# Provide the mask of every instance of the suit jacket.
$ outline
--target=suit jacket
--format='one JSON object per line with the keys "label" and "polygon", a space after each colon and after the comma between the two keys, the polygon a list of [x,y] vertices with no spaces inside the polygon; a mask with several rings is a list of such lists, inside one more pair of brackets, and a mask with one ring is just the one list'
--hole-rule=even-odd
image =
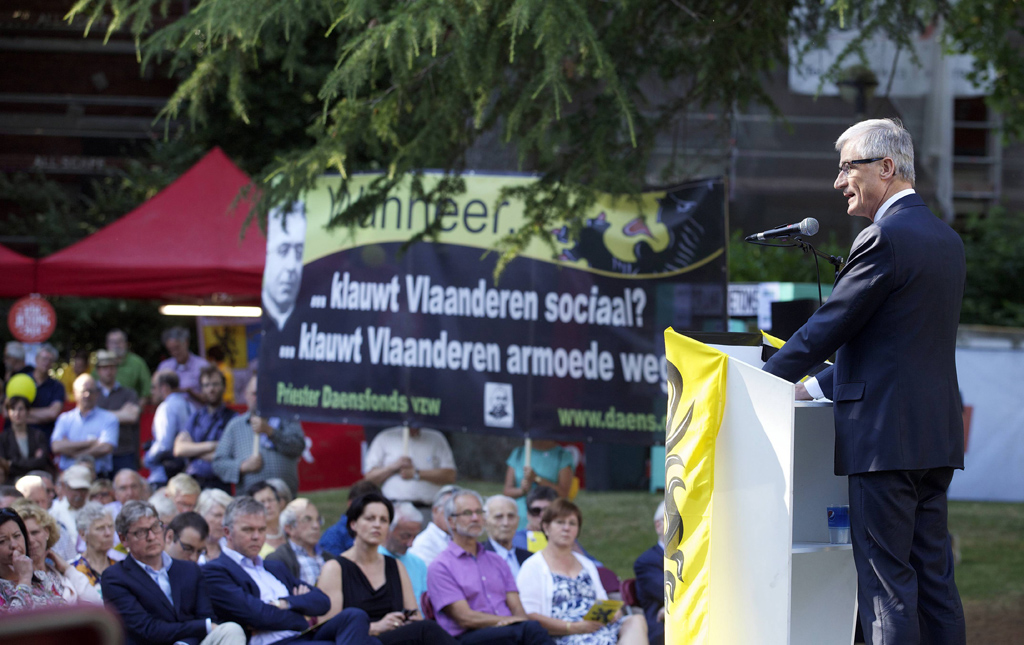
{"label": "suit jacket", "polygon": [[[314,587],[306,594],[284,596],[291,608],[286,610],[261,602],[259,588],[253,580],[238,564],[223,554],[208,563],[202,568],[217,616],[223,620],[235,622],[247,630],[267,631],[278,630],[302,631],[310,626],[303,616],[319,616],[329,612],[330,600],[323,592]],[[264,567],[290,591],[303,583],[289,572],[283,562],[264,561]]]}
{"label": "suit jacket", "polygon": [[131,556],[105,569],[101,577],[101,587],[105,605],[119,614],[125,627],[127,644],[151,645],[170,644],[181,641],[196,645],[207,636],[206,618],[215,620],[213,608],[199,566],[192,562],[174,559],[168,570],[174,604],[169,602],[161,589]]}
{"label": "suit jacket", "polygon": [[[284,544],[279,547],[273,552],[264,558],[264,562],[279,562],[284,564],[291,575],[297,579],[301,578],[301,569],[296,555],[291,546],[290,541],[286,540]],[[327,561],[336,559],[336,556],[323,549],[321,552],[326,564]]]}
{"label": "suit jacket", "polygon": [[664,548],[659,544],[655,544],[637,558],[633,566],[636,579],[636,587],[637,599],[644,611],[648,626],[648,635],[651,643],[663,641],[664,627],[664,622],[657,621],[657,614],[664,604]]}
{"label": "suit jacket", "polygon": [[871,224],[856,237],[846,266],[840,271],[831,297],[766,364],[764,370],[794,382],[838,349],[835,365],[817,376],[825,394],[834,401],[836,438],[835,469],[837,476],[885,470],[909,470],[942,467],[963,468],[964,450],[961,406],[955,364],[955,341],[965,280],[965,259],[962,241],[950,227],[933,215],[916,193],[896,201],[878,223]]}
{"label": "suit jacket", "polygon": [[[528,550],[513,546],[514,552],[517,560],[520,565],[533,554]],[[480,543],[480,547],[488,551],[495,552],[495,550],[489,539],[488,539]]]}
{"label": "suit jacket", "polygon": [[[31,427],[27,428],[29,453],[25,456],[21,454],[13,428],[6,427],[0,435],[0,456],[11,461],[7,482],[13,484],[18,479],[33,470],[42,470],[53,473],[54,471],[51,456],[50,442],[45,433],[37,428]],[[43,453],[42,457],[35,457],[36,452],[42,448]]]}

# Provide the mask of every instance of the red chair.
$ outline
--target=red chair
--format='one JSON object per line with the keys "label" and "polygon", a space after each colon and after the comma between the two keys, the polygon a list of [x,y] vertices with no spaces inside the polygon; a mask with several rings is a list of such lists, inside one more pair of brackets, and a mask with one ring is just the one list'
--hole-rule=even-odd
{"label": "red chair", "polygon": [[632,607],[639,606],[636,596],[636,578],[630,578],[622,581],[621,592],[621,597],[624,603],[628,607]]}
{"label": "red chair", "polygon": [[610,597],[613,598],[613,594],[619,594],[621,586],[621,583],[619,578],[614,572],[607,568],[599,565],[597,568],[601,584]]}
{"label": "red chair", "polygon": [[435,620],[436,614],[428,595],[427,592],[423,592],[420,600],[420,604],[424,617],[430,620]]}

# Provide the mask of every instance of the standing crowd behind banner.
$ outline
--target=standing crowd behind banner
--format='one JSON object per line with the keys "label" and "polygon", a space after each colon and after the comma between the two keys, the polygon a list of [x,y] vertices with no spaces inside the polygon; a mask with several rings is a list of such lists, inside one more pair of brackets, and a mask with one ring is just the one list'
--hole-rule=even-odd
{"label": "standing crowd behind banner", "polygon": [[[51,375],[59,354],[50,344],[39,347],[34,365],[27,364],[24,345],[12,341],[5,346],[4,428],[0,438],[0,570],[0,613],[79,604],[105,605],[121,619],[128,643],[473,643],[637,644],[663,642],[660,509],[654,520],[660,542],[637,561],[637,594],[648,617],[603,604],[609,597],[602,580],[615,577],[581,546],[582,512],[571,502],[572,454],[554,442],[536,441],[530,459],[518,448],[509,458],[503,493],[484,500],[474,491],[455,486],[456,464],[444,434],[428,428],[387,429],[370,443],[363,465],[364,478],[350,489],[348,511],[329,529],[314,503],[298,495],[298,462],[306,443],[299,423],[260,416],[256,408],[257,375],[244,388],[247,411],[239,415],[225,404],[227,380],[222,370],[190,352],[188,331],[176,326],[162,335],[169,357],[153,371],[129,347],[125,332],[113,329],[92,364],[77,357],[56,380]],[[156,404],[152,443],[139,445],[139,417],[145,404]]]}

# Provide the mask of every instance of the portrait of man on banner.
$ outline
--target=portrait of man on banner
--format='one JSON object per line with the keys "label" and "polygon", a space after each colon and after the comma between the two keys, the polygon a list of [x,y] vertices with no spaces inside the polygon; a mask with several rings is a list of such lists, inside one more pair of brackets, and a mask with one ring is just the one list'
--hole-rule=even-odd
{"label": "portrait of man on banner", "polygon": [[301,283],[303,267],[303,255],[307,225],[304,201],[297,201],[290,204],[274,208],[269,212],[267,226],[267,251],[262,290],[262,305],[265,314],[274,321],[277,330],[281,331],[294,310]]}

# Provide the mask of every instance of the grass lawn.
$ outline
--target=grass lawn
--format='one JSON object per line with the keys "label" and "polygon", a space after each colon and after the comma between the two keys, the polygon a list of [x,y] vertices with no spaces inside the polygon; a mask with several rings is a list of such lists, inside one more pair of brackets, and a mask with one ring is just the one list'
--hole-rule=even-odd
{"label": "grass lawn", "polygon": [[[986,645],[1020,644],[1024,633],[1024,504],[951,502],[949,510],[949,528],[957,538],[962,559],[956,570],[956,579],[965,606],[968,642]],[[662,496],[643,492],[581,492],[576,501],[585,517],[580,541],[591,553],[624,579],[633,577],[632,564],[636,557],[654,543],[652,516]],[[336,489],[305,494],[315,502],[327,522],[334,523],[347,504],[347,489]],[[467,481],[459,484],[474,489],[486,496],[500,492],[501,484],[491,482]]]}

